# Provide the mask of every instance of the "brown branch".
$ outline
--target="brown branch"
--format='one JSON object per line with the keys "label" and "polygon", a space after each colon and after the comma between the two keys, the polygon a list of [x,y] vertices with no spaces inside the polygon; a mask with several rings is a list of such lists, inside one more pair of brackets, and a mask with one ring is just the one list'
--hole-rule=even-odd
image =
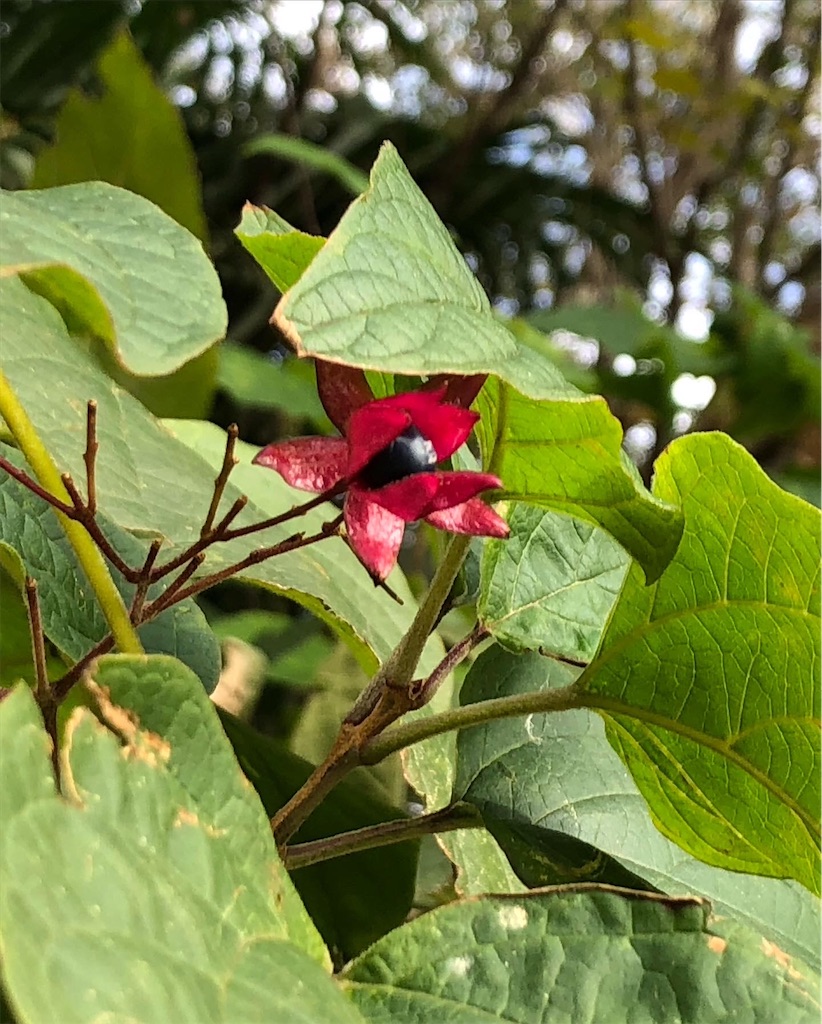
{"label": "brown branch", "polygon": [[456,804],[435,812],[411,818],[398,819],[285,848],[283,856],[287,870],[292,871],[337,857],[416,839],[426,835],[436,834],[463,829],[482,827],[483,823],[479,812],[468,804]]}
{"label": "brown branch", "polygon": [[86,505],[87,512],[91,517],[95,516],[97,509],[96,472],[96,460],[99,449],[99,444],[97,438],[97,404],[95,400],[89,400],[87,404],[87,414],[86,447],[84,455],[84,461],[86,469],[87,496]]}
{"label": "brown branch", "polygon": [[0,468],[30,491],[39,497],[49,505],[69,518],[76,519],[76,512],[74,508],[59,499],[41,486],[24,471],[18,468],[4,457],[0,455]]}
{"label": "brown branch", "polygon": [[35,672],[35,694],[42,708],[44,702],[51,698],[48,680],[43,626],[38,594],[38,586],[36,580],[30,577],[25,578],[25,589],[29,626],[31,636],[33,660]]}
{"label": "brown branch", "polygon": [[413,681],[409,691],[414,708],[422,707],[432,699],[442,683],[453,670],[478,646],[490,637],[490,632],[480,623],[475,628],[449,650],[435,669],[425,678]]}
{"label": "brown branch", "polygon": [[140,578],[137,583],[129,611],[130,618],[133,623],[139,622],[148,589],[150,584],[150,578],[151,570],[162,544],[162,539],[156,539],[152,542],[140,572]]}
{"label": "brown branch", "polygon": [[236,422],[227,427],[226,436],[225,451],[222,466],[215,480],[212,498],[200,532],[200,538],[203,539],[210,536],[215,517],[230,474],[239,461],[234,452],[239,431]]}
{"label": "brown branch", "polygon": [[[255,551],[239,561],[211,575],[203,577],[183,590],[175,592],[173,603],[177,603],[195,595],[225,580],[247,568],[267,560],[272,557],[290,552],[335,535],[342,522],[341,514],[333,521],[324,525],[317,533],[307,536],[303,534],[296,534],[272,546]],[[159,605],[165,596],[164,594],[151,605],[147,606],[146,617],[152,617],[166,608],[165,604]]]}
{"label": "brown branch", "polygon": [[95,659],[111,651],[114,645],[113,637],[109,634],[95,645],[63,676],[54,682],[52,689],[55,701],[58,705],[64,700],[74,685]]}

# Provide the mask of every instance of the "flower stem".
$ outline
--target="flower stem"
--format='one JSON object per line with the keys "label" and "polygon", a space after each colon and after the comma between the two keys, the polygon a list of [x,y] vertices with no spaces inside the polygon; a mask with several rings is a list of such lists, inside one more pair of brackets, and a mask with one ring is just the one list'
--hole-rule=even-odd
{"label": "flower stem", "polygon": [[420,656],[468,550],[471,538],[465,535],[454,535],[409,629],[392,654],[360,696],[344,721],[333,747],[327,757],[315,770],[303,786],[270,821],[276,841],[281,848],[343,776],[360,763],[360,751],[365,744],[416,705],[410,684]]}
{"label": "flower stem", "polygon": [[[119,650],[124,653],[143,654],[143,649],[122,598],[109,573],[103,557],[84,527],[55,508],[59,521],[95,594]],[[4,374],[0,370],[0,412],[41,486],[62,502],[68,504],[69,497],[58,470],[36,430]]]}
{"label": "flower stem", "polygon": [[586,706],[585,696],[575,683],[565,687],[514,695],[482,701],[451,709],[427,718],[407,722],[370,740],[360,752],[360,763],[367,765],[376,764],[395,752],[439,734],[485,724],[499,719],[529,714],[558,712]]}
{"label": "flower stem", "polygon": [[450,592],[452,586],[467,553],[471,540],[466,534],[452,536],[427,592],[408,631],[369,685],[362,693],[345,719],[346,723],[356,725],[364,721],[374,709],[387,685],[396,690],[408,687],[428,638],[436,624],[439,613]]}
{"label": "flower stem", "polygon": [[299,844],[288,848],[284,853],[285,867],[291,871],[334,858],[419,838],[425,835],[481,827],[482,821],[478,811],[466,804],[458,804],[432,813],[408,819],[399,819],[343,833],[324,839]]}

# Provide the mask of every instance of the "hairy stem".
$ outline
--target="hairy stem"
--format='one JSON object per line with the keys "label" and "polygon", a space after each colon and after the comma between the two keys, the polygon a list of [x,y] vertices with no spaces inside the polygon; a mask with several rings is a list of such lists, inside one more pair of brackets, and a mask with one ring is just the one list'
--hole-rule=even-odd
{"label": "hairy stem", "polygon": [[584,695],[575,683],[566,687],[491,699],[451,709],[427,718],[404,723],[370,740],[360,752],[360,763],[368,765],[376,764],[395,752],[439,734],[467,728],[500,719],[536,713],[558,712],[586,706]]}
{"label": "hairy stem", "polygon": [[[103,557],[85,528],[55,508],[55,513],[75,553],[102,610],[118,648],[124,653],[141,654],[143,649],[122,598],[109,573]],[[17,443],[42,487],[64,503],[69,496],[57,468],[33,425],[4,374],[0,370],[0,411]]]}
{"label": "hairy stem", "polygon": [[476,809],[466,804],[458,804],[432,813],[413,818],[390,821],[290,847],[284,852],[285,867],[291,871],[334,858],[415,839],[427,835],[465,829],[482,827],[482,820]]}

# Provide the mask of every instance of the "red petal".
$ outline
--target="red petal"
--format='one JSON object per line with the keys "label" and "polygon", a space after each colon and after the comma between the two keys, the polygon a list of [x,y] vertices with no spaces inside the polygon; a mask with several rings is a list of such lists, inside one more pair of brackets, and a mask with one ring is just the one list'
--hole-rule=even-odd
{"label": "red petal", "polygon": [[445,374],[433,377],[427,386],[440,387],[444,385],[446,389],[444,401],[451,404],[467,409],[475,399],[487,379],[488,374],[481,374],[469,376],[452,376]]}
{"label": "red petal", "polygon": [[381,400],[369,403],[354,412],[349,421],[347,435],[349,449],[348,474],[352,477],[363,468],[370,460],[398,437],[411,423],[410,415],[402,409],[383,406]]}
{"label": "red petal", "polygon": [[276,470],[289,485],[302,490],[319,493],[331,488],[345,476],[348,452],[347,442],[341,438],[306,437],[272,444],[262,449],[253,459],[252,463]]}
{"label": "red petal", "polygon": [[315,365],[318,391],[321,402],[330,420],[341,432],[345,434],[348,421],[354,411],[373,400],[374,396],[362,370],[317,359]]}
{"label": "red petal", "polygon": [[408,522],[427,516],[431,513],[458,505],[475,496],[483,490],[500,488],[502,484],[497,476],[472,472],[440,472],[415,474],[381,488],[369,492],[371,499]]}
{"label": "red petal", "polygon": [[507,537],[510,531],[507,523],[497,513],[478,498],[472,498],[464,503],[444,510],[432,513],[425,518],[427,522],[438,528],[449,532],[501,538]]}
{"label": "red petal", "polygon": [[437,389],[404,393],[375,401],[370,407],[378,407],[382,409],[401,409],[408,413],[410,420],[433,445],[437,456],[437,462],[447,458],[464,443],[479,418],[477,414],[455,406],[442,404],[447,388],[441,387]]}
{"label": "red petal", "polygon": [[405,529],[405,521],[371,501],[369,492],[351,488],[347,494],[344,508],[345,522],[350,545],[372,575],[380,580],[384,580],[395,564]]}
{"label": "red petal", "polygon": [[376,503],[406,522],[413,522],[425,516],[436,507],[433,503],[440,486],[439,481],[442,474],[434,473],[419,473],[407,477],[378,489],[365,492],[371,501]]}

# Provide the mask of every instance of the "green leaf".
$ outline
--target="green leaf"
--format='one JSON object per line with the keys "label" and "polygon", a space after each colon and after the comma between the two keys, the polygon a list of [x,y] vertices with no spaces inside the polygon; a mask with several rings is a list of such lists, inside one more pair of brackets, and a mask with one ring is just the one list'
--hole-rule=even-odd
{"label": "green leaf", "polygon": [[225,343],[219,347],[219,368],[216,383],[239,403],[261,409],[274,409],[292,420],[307,419],[323,433],[330,433],[332,428],[318,397],[313,368],[309,363],[292,358],[276,362],[253,350],[235,344]]}
{"label": "green leaf", "polygon": [[324,238],[306,234],[295,229],[279,215],[265,207],[258,207],[246,202],[243,208],[241,222],[235,230],[236,237],[261,266],[275,286],[283,293],[296,283],[325,243]]}
{"label": "green leaf", "polygon": [[640,563],[649,582],[657,578],[675,552],[683,526],[680,512],[673,506],[648,493],[621,447],[622,433],[618,421],[612,416],[604,399],[598,397],[579,402],[534,401],[492,377],[479,395],[478,408],[482,418],[477,428],[484,464],[504,480],[504,496],[546,506],[602,527]]}
{"label": "green leaf", "polygon": [[[604,724],[597,714],[583,709],[500,720],[459,733],[455,797],[475,804],[505,850],[521,878],[531,887],[570,881],[603,881],[655,889],[674,895],[699,895],[711,899],[715,912],[742,921],[792,955],[816,963],[819,955],[819,901],[798,883],[737,873],[710,866],[692,858],[659,832],[631,775],[606,741]],[[472,666],[460,692],[463,704],[568,685],[579,671],[533,653],[517,656],[496,647],[483,652]]]}
{"label": "green leaf", "polygon": [[[71,346],[63,324],[52,307],[14,279],[0,280],[0,315],[3,325],[0,364],[58,466],[82,480],[86,400],[97,400],[100,448],[97,477],[100,512],[129,532],[165,537],[162,558],[172,557],[197,538],[212,495],[214,478],[223,456],[225,436],[212,424],[171,423],[179,439],[158,423],[135,401],[111,383],[85,354]],[[369,669],[391,652],[413,618],[413,598],[399,569],[390,581],[406,602],[400,607],[372,584],[370,577],[341,540],[331,539],[245,570],[242,578],[274,589],[301,602],[340,632]],[[250,465],[253,448],[240,444],[241,465],[235,468],[221,508],[224,512],[243,490],[251,500],[236,525],[261,521],[306,500],[306,495],[288,488],[276,473]],[[331,505],[289,524],[212,548],[201,572],[216,571],[238,561],[253,550],[291,536],[295,529],[315,530],[338,513]],[[441,651],[431,640],[423,664],[434,667]]]}
{"label": "green leaf", "polygon": [[551,364],[517,342],[491,310],[490,303],[425,196],[416,186],[393,146],[385,142],[372,169],[369,190],[351,205],[325,245],[283,298],[274,316],[299,353],[372,369],[413,375],[451,372],[470,374],[485,372],[497,373],[530,393],[569,396],[578,395]]}
{"label": "green leaf", "polygon": [[546,334],[556,331],[568,331],[585,338],[593,338],[611,354],[623,353],[636,354],[647,341],[649,334],[659,330],[658,326],[643,316],[637,309],[603,306],[562,306],[556,309],[536,311],[527,315],[526,320],[529,325]]}
{"label": "green leaf", "polygon": [[[24,574],[33,577],[39,584],[39,599],[45,635],[72,662],[77,661],[109,633],[109,627],[63,530],[50,506],[11,477],[0,471],[0,546],[16,563],[19,558],[18,583],[22,585]],[[138,629],[146,652],[173,655],[189,666],[200,679],[208,693],[217,685],[221,667],[220,647],[194,600],[185,600]],[[150,544],[136,538],[101,515],[98,522],[109,541],[130,565],[137,567],[144,562]],[[111,576],[128,607],[135,589],[111,566]],[[21,455],[4,445],[0,445],[3,455],[20,468],[27,468]],[[146,594],[149,600],[156,598],[163,588],[156,583]]]}
{"label": "green leaf", "polygon": [[179,111],[153,79],[153,74],[126,30],[119,33],[100,55],[96,69],[103,94],[92,96],[77,88],[70,91],[57,117],[54,129],[56,141],[38,152],[30,187],[40,189],[101,180],[128,190],[150,200],[201,240],[206,241],[206,228],[195,156]]}
{"label": "green leaf", "polygon": [[629,558],[606,534],[588,525],[529,505],[516,504],[508,516],[512,536],[506,541],[490,541],[484,547],[482,559],[482,583],[478,606],[479,619],[498,641],[513,649],[545,650],[569,659],[588,662],[595,654],[605,622],[620,590],[628,567]]}
{"label": "green leaf", "polygon": [[[363,851],[295,870],[291,879],[336,962],[343,963],[405,920],[413,898],[419,842],[411,841],[380,849]],[[314,766],[279,743],[258,733],[232,716],[221,713],[222,724],[244,771],[258,793],[269,816],[273,816],[306,780]],[[357,771],[340,782],[290,841],[292,845],[406,816],[397,807],[387,801],[381,789],[367,775]]]}
{"label": "green leaf", "polygon": [[674,560],[654,587],[643,588],[637,570],[631,569],[596,658],[580,679],[583,703],[604,715],[609,739],[631,771],[659,828],[688,852],[709,863],[739,871],[797,879],[813,891],[819,892],[819,691],[816,683],[819,657],[819,511],[773,485],[746,450],[722,434],[700,434],[676,440],[657,462],[654,491],[663,500],[682,503],[686,529]]}
{"label": "green leaf", "polygon": [[19,274],[31,289],[46,297],[59,309],[72,329],[85,331],[105,340],[125,368],[140,375],[157,376],[168,374],[212,346],[226,331],[226,312],[217,275],[197,240],[149,201],[113,186],[96,182],[26,193],[0,192],[0,277]]}
{"label": "green leaf", "polygon": [[[89,1022],[103,1018],[211,1022],[288,1019],[308,1024],[326,1015],[353,1024],[360,1018],[319,964],[326,954],[278,859],[263,808],[241,774],[210,703],[192,674],[170,658],[114,658],[102,659],[95,679],[111,691],[112,700],[98,690],[101,709],[125,745],[82,708],[71,719],[63,771],[66,801],[48,792],[45,736],[30,696],[22,689],[0,706],[4,779],[11,768],[22,776],[15,806],[4,805],[0,934],[5,985],[18,1016],[29,1024]],[[128,710],[114,702],[129,697],[135,706]]]}
{"label": "green leaf", "polygon": [[437,1020],[457,1024],[516,1022],[520,1024],[568,1024],[578,1021],[708,1024],[736,1019],[810,1023],[818,1018],[819,1000],[817,973],[774,948],[764,946],[759,937],[740,926],[710,920],[707,906],[699,901],[625,893],[618,890],[580,887],[539,894],[466,900],[429,912],[383,939],[345,969],[340,979],[366,1020],[387,1024]]}
{"label": "green leaf", "polygon": [[350,162],[335,152],[308,140],[290,135],[269,133],[258,136],[244,148],[246,155],[268,154],[296,162],[310,169],[326,173],[334,177],[354,195],[358,195],[368,187],[368,177]]}

